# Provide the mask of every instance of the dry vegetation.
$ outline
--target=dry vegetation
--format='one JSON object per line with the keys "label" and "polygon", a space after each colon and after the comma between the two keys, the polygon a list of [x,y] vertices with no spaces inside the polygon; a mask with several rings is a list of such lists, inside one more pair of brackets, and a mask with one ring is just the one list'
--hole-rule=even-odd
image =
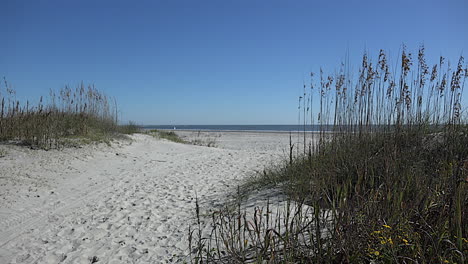
{"label": "dry vegetation", "polygon": [[187,144],[188,142],[179,137],[176,133],[172,131],[168,131],[160,130],[152,129],[154,130],[150,130],[147,132],[155,137],[165,139],[173,142]]}
{"label": "dry vegetation", "polygon": [[[298,158],[292,158],[277,168],[273,168],[250,180],[242,189],[281,187],[291,200],[287,204],[295,204],[282,212],[259,207],[254,217],[247,217],[245,211],[224,209],[212,214],[211,230],[202,234],[200,225],[190,234],[193,263],[410,263],[466,263],[468,256],[468,129],[461,104],[465,80],[468,76],[468,70],[462,56],[453,67],[444,57],[431,67],[426,63],[423,45],[418,51],[416,58],[403,46],[396,69],[392,69],[385,52],[381,50],[375,64],[365,52],[357,79],[353,79],[348,62],[343,63],[338,73],[326,77],[322,70],[317,78],[313,73],[310,87],[304,86],[304,93],[299,98],[299,123],[304,124],[318,124],[321,128],[319,134],[301,137],[305,146]],[[328,133],[331,124],[333,133]],[[318,114],[311,110],[318,109]]]}
{"label": "dry vegetation", "polygon": [[57,92],[51,90],[48,98],[41,97],[38,102],[34,105],[28,101],[22,102],[16,99],[16,92],[4,77],[3,85],[0,89],[0,141],[6,141],[45,149],[56,148],[70,144],[77,144],[96,141],[108,142],[113,136],[120,132],[125,133],[132,133],[138,131],[138,127],[134,124],[122,126],[117,126],[117,104],[92,85],[85,87],[83,83],[74,89],[66,86]]}
{"label": "dry vegetation", "polygon": [[166,139],[173,142],[187,144],[195,145],[199,146],[216,147],[216,136],[214,137],[208,137],[202,136],[200,131],[198,132],[196,137],[195,138],[185,139],[176,134],[174,131],[170,131],[153,129],[146,132],[156,137]]}

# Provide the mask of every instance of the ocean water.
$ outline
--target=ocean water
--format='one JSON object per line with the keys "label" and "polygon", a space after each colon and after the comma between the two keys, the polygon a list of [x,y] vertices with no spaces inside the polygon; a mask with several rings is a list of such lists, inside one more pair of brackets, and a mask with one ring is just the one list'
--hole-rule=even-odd
{"label": "ocean water", "polygon": [[[147,125],[145,126],[141,126],[145,129],[149,129],[180,130],[186,130],[209,131],[278,131],[285,132],[304,131],[304,125]],[[309,132],[320,131],[319,126],[317,125],[305,125],[305,131]],[[323,130],[328,130],[327,127]]]}

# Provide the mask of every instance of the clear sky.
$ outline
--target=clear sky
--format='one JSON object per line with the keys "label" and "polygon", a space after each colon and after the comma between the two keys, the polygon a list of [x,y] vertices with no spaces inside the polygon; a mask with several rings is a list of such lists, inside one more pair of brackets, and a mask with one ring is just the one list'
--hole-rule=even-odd
{"label": "clear sky", "polygon": [[93,1],[76,0],[44,1],[0,0],[0,75],[5,76],[17,91],[18,97],[31,99],[48,94],[49,89],[58,89],[67,84],[74,86],[82,81],[95,84],[97,88],[116,98],[120,106],[122,121],[133,120],[141,124],[295,124],[297,119],[297,98],[310,71],[317,71],[321,66],[328,71],[335,71],[349,49],[351,60],[359,64],[359,58],[365,49],[376,56],[380,48],[388,50],[395,60],[402,42],[415,53],[421,43],[425,44],[429,62],[433,65],[440,54],[454,62],[460,54],[468,52],[468,0],[463,0],[345,1],[243,0],[230,1],[212,0]]}

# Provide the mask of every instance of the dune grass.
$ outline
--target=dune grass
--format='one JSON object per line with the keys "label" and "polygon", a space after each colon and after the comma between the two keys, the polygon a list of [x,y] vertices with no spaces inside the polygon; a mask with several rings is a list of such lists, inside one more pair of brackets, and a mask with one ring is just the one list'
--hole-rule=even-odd
{"label": "dune grass", "polygon": [[216,138],[218,137],[202,137],[200,131],[198,132],[196,137],[192,139],[188,140],[187,140],[183,138],[178,135],[174,131],[170,131],[153,129],[148,131],[148,133],[158,138],[162,138],[170,141],[178,143],[195,145],[200,146],[212,147],[216,147]]}
{"label": "dune grass", "polygon": [[[466,263],[468,255],[468,129],[461,104],[465,80],[468,75],[468,70],[461,56],[454,68],[443,57],[430,68],[426,63],[423,45],[419,48],[416,61],[403,45],[397,68],[392,69],[385,53],[382,49],[375,63],[365,53],[355,81],[346,61],[336,74],[325,76],[321,69],[317,84],[312,73],[311,85],[299,98],[299,124],[319,124],[321,132],[300,138],[303,148],[294,150],[300,155],[292,155],[294,144],[290,148],[290,160],[251,179],[242,188],[282,188],[296,208],[281,213],[259,208],[255,217],[249,218],[240,210],[233,212],[226,209],[213,214],[211,231],[202,236],[190,236],[193,250],[192,263],[456,263]],[[282,215],[283,222],[268,220],[276,213]],[[308,214],[302,213],[304,207],[310,209]]]}
{"label": "dune grass", "polygon": [[82,83],[75,88],[65,87],[56,92],[51,90],[48,97],[41,97],[35,105],[28,101],[24,102],[17,100],[15,91],[4,77],[0,90],[0,141],[8,141],[39,148],[47,149],[92,142],[109,142],[117,133],[133,133],[139,130],[135,124],[120,126],[118,125],[116,101],[111,99],[91,85],[86,86]]}
{"label": "dune grass", "polygon": [[141,133],[142,131],[141,126],[137,125],[135,122],[131,121],[127,122],[129,123],[123,125],[119,125],[117,128],[117,131],[123,134],[130,134]]}
{"label": "dune grass", "polygon": [[153,129],[148,131],[149,133],[158,138],[166,139],[167,140],[178,143],[186,144],[189,142],[187,142],[178,136],[175,132],[171,131],[168,131],[160,130]]}
{"label": "dune grass", "polygon": [[217,139],[221,136],[220,134],[214,135],[207,134],[200,132],[202,131],[199,131],[192,133],[190,144],[194,145],[212,147],[216,147],[217,145]]}

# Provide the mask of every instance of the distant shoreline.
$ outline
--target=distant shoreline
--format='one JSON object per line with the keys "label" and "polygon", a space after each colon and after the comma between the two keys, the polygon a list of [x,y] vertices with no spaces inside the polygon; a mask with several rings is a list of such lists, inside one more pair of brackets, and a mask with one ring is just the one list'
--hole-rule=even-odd
{"label": "distant shoreline", "polygon": [[153,129],[171,131],[194,131],[217,132],[245,132],[266,133],[264,132],[273,133],[298,133],[302,132],[311,133],[316,133],[320,132],[321,128],[326,131],[328,130],[332,131],[333,126],[308,125],[307,125],[304,131],[304,125],[144,125],[140,127],[144,130],[149,130]]}
{"label": "distant shoreline", "polygon": [[[303,130],[299,131],[295,131],[273,130],[227,130],[205,129],[182,129],[154,128],[147,128],[143,127],[144,131],[155,129],[163,131],[171,131],[178,132],[176,131],[187,132],[222,132],[233,133],[237,132],[242,133],[276,133],[287,134],[292,133],[290,134],[304,133],[304,131]],[[319,131],[305,131],[305,133],[318,134],[321,132]],[[333,131],[323,131],[327,133],[331,133]]]}

